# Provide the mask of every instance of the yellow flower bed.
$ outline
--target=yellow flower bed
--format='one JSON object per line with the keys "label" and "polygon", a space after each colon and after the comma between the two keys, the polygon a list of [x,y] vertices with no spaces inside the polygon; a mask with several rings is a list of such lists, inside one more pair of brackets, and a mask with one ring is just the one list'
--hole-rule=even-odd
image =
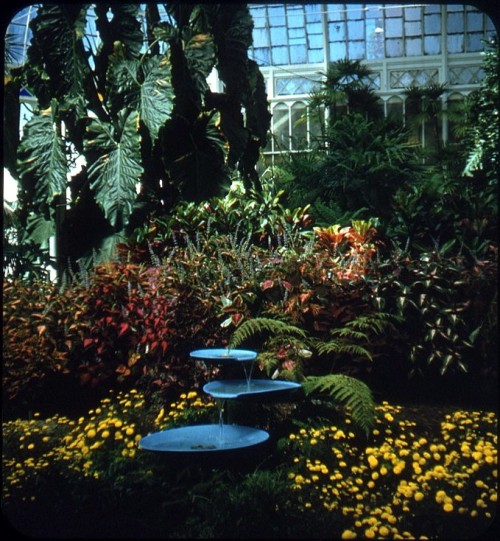
{"label": "yellow flower bed", "polygon": [[[486,526],[495,515],[498,488],[497,475],[497,448],[496,415],[490,412],[460,411],[444,415],[440,423],[440,434],[421,435],[422,427],[418,427],[415,422],[403,420],[404,408],[383,402],[377,409],[377,422],[369,440],[364,440],[347,430],[343,432],[337,424],[300,430],[289,435],[287,440],[292,459],[291,470],[288,475],[292,489],[303,505],[303,512],[318,512],[322,509],[340,515],[345,528],[340,533],[343,539],[366,538],[421,538],[434,532],[421,532],[419,516],[464,515]],[[347,428],[352,424],[348,416],[345,420]]]}

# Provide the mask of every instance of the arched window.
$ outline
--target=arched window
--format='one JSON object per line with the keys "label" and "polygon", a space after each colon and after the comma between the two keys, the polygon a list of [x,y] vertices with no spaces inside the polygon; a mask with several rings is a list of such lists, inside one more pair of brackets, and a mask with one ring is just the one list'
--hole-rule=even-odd
{"label": "arched window", "polygon": [[272,122],[273,144],[273,151],[278,151],[289,150],[290,146],[290,135],[289,120],[290,116],[289,112],[289,108],[287,104],[279,101],[272,110]]}
{"label": "arched window", "polygon": [[302,150],[306,148],[308,143],[307,131],[307,123],[306,104],[302,102],[295,102],[291,108],[291,128],[292,126],[291,140],[292,150]]}
{"label": "arched window", "polygon": [[397,96],[393,96],[386,102],[386,116],[390,119],[399,124],[404,124],[403,102],[402,98]]}
{"label": "arched window", "polygon": [[447,141],[450,143],[458,142],[460,139],[460,135],[458,128],[463,125],[463,107],[465,96],[457,92],[454,92],[447,97],[447,114],[448,126]]}

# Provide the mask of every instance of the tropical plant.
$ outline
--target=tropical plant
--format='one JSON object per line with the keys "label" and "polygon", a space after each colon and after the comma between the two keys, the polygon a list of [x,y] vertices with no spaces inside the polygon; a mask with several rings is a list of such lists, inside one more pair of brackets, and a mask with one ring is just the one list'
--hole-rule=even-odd
{"label": "tropical plant", "polygon": [[[55,234],[58,240],[58,270],[65,266],[69,257],[75,260],[100,248],[109,254],[117,239],[144,221],[153,210],[160,213],[171,207],[180,197],[198,201],[220,192],[232,168],[239,171],[247,188],[259,189],[259,180],[254,168],[260,147],[264,145],[270,118],[263,81],[256,64],[246,56],[251,42],[252,21],[246,5],[202,4],[166,4],[162,12],[157,4],[100,4],[41,5],[31,23],[33,34],[26,64],[13,71],[5,90],[21,83],[37,98],[37,108],[25,126],[18,152],[17,174],[20,182],[19,205],[20,227],[39,244]],[[206,79],[214,67],[225,87],[222,93],[210,91]],[[87,32],[89,22],[95,23],[95,37]]]}
{"label": "tropical plant", "polygon": [[417,173],[417,157],[415,145],[408,142],[408,129],[384,118],[375,93],[370,86],[371,71],[357,61],[344,60],[333,63],[325,77],[324,85],[310,96],[310,104],[313,110],[326,108],[331,112],[325,123],[322,135],[316,138],[310,151],[306,153],[293,153],[280,165],[289,175],[282,175],[278,181],[287,194],[287,204],[293,208],[299,202],[311,205],[310,214],[318,225],[355,219],[380,218],[384,224],[391,218],[392,198],[399,188],[412,180]]}

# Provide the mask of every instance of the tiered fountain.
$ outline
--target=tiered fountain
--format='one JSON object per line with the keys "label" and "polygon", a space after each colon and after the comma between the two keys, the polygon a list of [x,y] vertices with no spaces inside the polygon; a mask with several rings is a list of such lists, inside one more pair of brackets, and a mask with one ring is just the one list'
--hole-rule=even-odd
{"label": "tiered fountain", "polygon": [[216,399],[218,406],[218,423],[203,425],[195,425],[169,429],[151,434],[141,439],[139,443],[140,448],[145,450],[168,453],[210,453],[242,449],[258,445],[268,440],[269,435],[267,431],[255,428],[224,423],[224,410],[227,400],[249,397],[282,395],[300,388],[300,384],[283,380],[267,379],[252,379],[252,373],[257,353],[250,350],[209,348],[194,351],[190,353],[190,357],[197,362],[205,362],[217,363],[221,365],[232,364],[242,364],[245,379],[232,379],[211,381],[203,386],[204,392]]}

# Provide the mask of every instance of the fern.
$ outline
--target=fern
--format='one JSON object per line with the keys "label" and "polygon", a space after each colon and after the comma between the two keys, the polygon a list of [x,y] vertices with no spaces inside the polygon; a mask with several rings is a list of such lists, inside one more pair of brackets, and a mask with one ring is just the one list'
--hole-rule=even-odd
{"label": "fern", "polygon": [[359,329],[360,331],[373,332],[376,334],[380,334],[392,326],[392,322],[398,318],[390,314],[383,312],[376,313],[365,316],[360,316],[345,325],[350,329]]}
{"label": "fern", "polygon": [[349,408],[353,420],[365,433],[368,436],[375,422],[375,405],[370,388],[363,382],[353,377],[341,374],[330,374],[322,376],[307,376],[302,383],[303,388],[306,394],[310,394],[315,392],[326,393],[339,403]]}
{"label": "fern", "polygon": [[230,339],[229,346],[231,348],[235,348],[243,342],[256,334],[267,332],[276,335],[295,335],[306,339],[306,332],[297,327],[282,321],[269,318],[260,317],[258,318],[250,319],[243,322],[234,332]]}
{"label": "fern", "polygon": [[355,344],[349,344],[344,342],[340,340],[331,340],[333,341],[323,342],[319,343],[316,348],[319,354],[322,355],[333,353],[344,354],[348,354],[353,356],[357,356],[364,357],[372,361],[373,359],[369,351],[365,348],[359,345]]}

